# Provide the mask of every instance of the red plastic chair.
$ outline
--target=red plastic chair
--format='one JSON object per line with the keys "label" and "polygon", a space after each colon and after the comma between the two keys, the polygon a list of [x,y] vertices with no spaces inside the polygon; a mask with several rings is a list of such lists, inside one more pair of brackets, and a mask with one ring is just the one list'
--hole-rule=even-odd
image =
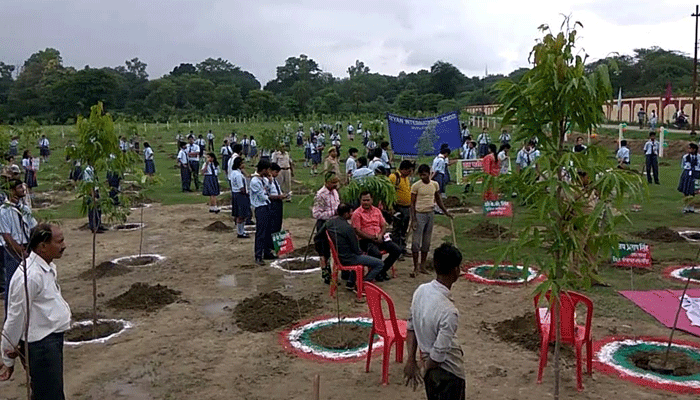
{"label": "red plastic chair", "polygon": [[[551,309],[539,309],[540,294],[536,295],[534,300],[537,323],[541,339],[540,359],[537,383],[541,383],[543,372],[547,362],[549,343],[556,342],[556,329],[551,329],[560,319],[560,334],[562,343],[573,345],[576,351],[577,365],[576,363],[577,385],[578,391],[583,391],[582,378],[582,346],[586,344],[586,362],[588,374],[592,375],[592,349],[591,326],[593,310],[593,302],[584,295],[574,292],[562,292],[560,296],[560,318],[550,313]],[[575,314],[577,303],[583,303],[587,308],[587,313],[585,326],[576,325]],[[546,292],[546,298],[551,305],[550,292]],[[547,313],[542,316],[542,312]]]}
{"label": "red plastic chair", "polygon": [[[369,372],[374,336],[375,334],[380,336],[384,339],[382,373],[382,384],[387,385],[389,381],[388,377],[391,348],[394,343],[396,344],[396,362],[402,363],[403,359],[403,353],[404,343],[406,339],[407,323],[405,320],[397,320],[395,313],[393,301],[388,294],[375,285],[369,282],[365,284],[365,294],[367,299],[367,303],[373,320],[373,324],[369,339],[369,345],[366,364],[366,372]],[[389,319],[384,318],[382,306],[382,298],[386,301],[389,312]]]}
{"label": "red plastic chair", "polygon": [[326,231],[326,235],[329,242],[329,245],[333,261],[332,274],[332,282],[330,286],[330,296],[334,298],[338,282],[338,271],[341,270],[354,271],[356,278],[356,282],[357,296],[358,300],[361,300],[364,293],[364,285],[363,280],[364,270],[364,266],[360,265],[343,266],[340,261],[336,247],[328,231]]}

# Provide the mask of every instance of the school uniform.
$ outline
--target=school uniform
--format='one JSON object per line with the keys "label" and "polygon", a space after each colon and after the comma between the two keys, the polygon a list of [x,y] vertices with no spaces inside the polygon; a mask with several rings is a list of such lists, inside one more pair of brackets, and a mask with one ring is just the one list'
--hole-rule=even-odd
{"label": "school uniform", "polygon": [[25,171],[25,182],[28,187],[31,188],[37,187],[37,181],[35,171],[33,167],[33,163],[31,158],[22,159],[22,165]]}
{"label": "school uniform", "polygon": [[231,183],[232,201],[232,217],[249,218],[251,214],[251,205],[246,185],[246,180],[241,171],[237,169],[231,171],[229,178]]}
{"label": "school uniform", "polygon": [[255,211],[256,228],[254,252],[256,261],[260,261],[264,258],[271,258],[272,255],[270,250],[272,247],[271,228],[272,216],[268,194],[268,189],[265,182],[265,178],[255,172],[250,181],[250,202]]}
{"label": "school uniform", "polygon": [[357,164],[355,158],[349,156],[347,160],[346,161],[346,175],[352,175],[353,173],[357,168]]}
{"label": "school uniform", "polygon": [[482,133],[478,136],[477,140],[479,153],[479,157],[483,158],[484,157],[489,153],[489,149],[490,139],[488,133]]}
{"label": "school uniform", "polygon": [[218,196],[220,193],[220,188],[218,178],[218,168],[212,163],[207,163],[204,168],[205,172],[204,171],[203,189],[202,194],[205,196]]}
{"label": "school uniform", "polygon": [[9,150],[9,155],[13,156],[17,156],[18,152],[18,141],[16,140],[12,140],[10,141]]}
{"label": "school uniform", "polygon": [[468,146],[465,148],[463,147],[462,155],[463,159],[468,160],[478,159],[477,154],[476,148],[472,148]]}
{"label": "school uniform", "polygon": [[645,156],[646,160],[646,172],[648,183],[651,184],[652,182],[652,174],[653,172],[654,182],[659,185],[658,165],[659,143],[658,141],[652,141],[650,140],[645,143],[644,148]]}
{"label": "school uniform", "polygon": [[40,151],[40,156],[44,157],[48,157],[50,155],[49,140],[46,138],[42,138],[39,143]]}
{"label": "school uniform", "polygon": [[245,158],[246,157],[249,155],[250,144],[250,140],[248,139],[243,139],[241,143],[242,145],[242,154]]}
{"label": "school uniform", "polygon": [[270,161],[271,151],[266,149],[262,149],[260,153],[260,159],[261,161],[264,160]]}
{"label": "school uniform", "polygon": [[249,156],[252,158],[256,157],[257,153],[257,144],[255,140],[253,139],[251,140],[250,141],[250,147]]}
{"label": "school uniform", "polygon": [[285,151],[284,153],[278,151],[272,154],[272,162],[277,163],[281,169],[279,174],[277,180],[283,192],[287,193],[291,191],[291,170],[292,162],[291,157],[289,153]]}
{"label": "school uniform", "polygon": [[215,137],[213,133],[212,132],[208,132],[207,134],[208,146],[209,151],[214,151],[214,139]]}
{"label": "school uniform", "polygon": [[511,139],[511,135],[508,133],[503,133],[499,136],[499,140],[501,144],[501,145],[508,144],[510,143]]}
{"label": "school uniform", "polygon": [[[102,226],[101,219],[102,213],[101,208],[98,201],[93,208],[92,203],[92,197],[88,196],[86,199],[88,211],[88,226],[91,231],[99,231]],[[82,176],[84,181],[90,183],[95,182],[94,169],[88,165],[83,172]],[[99,189],[96,185],[94,188],[95,192],[95,200],[99,200],[100,196]]]}
{"label": "school uniform", "polygon": [[298,146],[302,146],[303,144],[303,131],[298,131],[296,137],[296,145]]}
{"label": "school uniform", "polygon": [[181,184],[183,192],[190,191],[191,180],[191,176],[187,152],[185,147],[185,149],[180,149],[177,156],[177,160],[180,166]]}
{"label": "school uniform", "polygon": [[311,159],[311,151],[313,147],[314,146],[312,142],[306,142],[304,146],[304,156],[306,161],[312,160]]}
{"label": "school uniform", "polygon": [[677,190],[687,196],[694,196],[695,192],[695,179],[696,171],[700,170],[698,163],[698,156],[696,155],[687,154],[682,157],[681,164],[683,169],[680,178]]}
{"label": "school uniform", "polygon": [[321,163],[321,157],[322,147],[323,146],[319,145],[318,146],[314,146],[310,149],[311,153],[311,158],[313,165],[317,165]]}
{"label": "school uniform", "polygon": [[198,144],[188,144],[186,149],[188,157],[188,163],[190,168],[191,178],[194,182],[196,190],[199,190],[199,162],[201,154],[201,150]]}
{"label": "school uniform", "polygon": [[445,194],[446,178],[445,174],[446,168],[446,158],[439,154],[433,161],[432,165],[432,169],[434,172],[433,180],[437,182],[439,186],[439,192]]}
{"label": "school uniform", "polygon": [[621,161],[619,162],[623,165],[629,165],[630,163],[630,151],[628,147],[624,146],[617,151],[616,158]]}
{"label": "school uniform", "polygon": [[203,138],[199,138],[195,140],[195,145],[196,143],[199,147],[199,154],[201,158],[204,154],[206,147],[206,143],[204,139]]}
{"label": "school uniform", "polygon": [[[283,213],[283,200],[270,200],[271,220],[271,233],[276,233],[282,231]],[[270,195],[280,195],[282,192],[279,183],[276,179],[272,177],[268,177],[267,182],[268,188]]]}
{"label": "school uniform", "polygon": [[120,175],[112,171],[108,171],[106,175],[107,182],[110,189],[109,196],[112,200],[114,205],[119,205],[119,200],[118,195],[120,191],[120,183],[121,179],[122,179]]}
{"label": "school uniform", "polygon": [[147,174],[154,174],[155,172],[154,158],[154,154],[153,150],[149,147],[144,148],[144,157],[145,165],[144,172]]}

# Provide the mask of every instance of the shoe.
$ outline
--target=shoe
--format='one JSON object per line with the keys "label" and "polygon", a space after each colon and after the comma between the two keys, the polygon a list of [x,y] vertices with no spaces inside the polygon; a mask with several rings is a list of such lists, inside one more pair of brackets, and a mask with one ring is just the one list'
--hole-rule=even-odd
{"label": "shoe", "polygon": [[375,277],[374,281],[377,282],[384,282],[385,280],[383,276],[379,275],[376,277]]}
{"label": "shoe", "polygon": [[660,185],[660,182],[655,182],[656,185]]}
{"label": "shoe", "polygon": [[389,273],[385,273],[387,272],[380,274],[379,277],[380,278],[384,281],[388,281],[392,279],[388,274]]}
{"label": "shoe", "polygon": [[251,220],[250,221],[246,221],[244,225],[247,226],[254,226],[255,224],[255,222]]}
{"label": "shoe", "polygon": [[255,262],[256,265],[262,266],[266,265],[265,262],[261,259],[256,259]]}
{"label": "shoe", "polygon": [[215,214],[219,214],[221,210],[218,208],[215,210],[214,211]]}
{"label": "shoe", "polygon": [[345,287],[348,291],[352,291],[352,292],[356,293],[357,291],[356,285],[353,283],[347,282],[345,286]]}
{"label": "shoe", "polygon": [[276,260],[279,258],[276,255],[272,254],[268,254],[263,257],[264,260]]}
{"label": "shoe", "polygon": [[444,213],[440,210],[434,210],[434,213],[437,215],[444,215]]}
{"label": "shoe", "polygon": [[250,238],[250,235],[246,234],[240,235],[242,234],[238,234],[237,237],[237,238],[241,239],[245,239]]}
{"label": "shoe", "polygon": [[331,280],[326,278],[326,279],[323,280],[324,284],[329,285],[331,284]]}

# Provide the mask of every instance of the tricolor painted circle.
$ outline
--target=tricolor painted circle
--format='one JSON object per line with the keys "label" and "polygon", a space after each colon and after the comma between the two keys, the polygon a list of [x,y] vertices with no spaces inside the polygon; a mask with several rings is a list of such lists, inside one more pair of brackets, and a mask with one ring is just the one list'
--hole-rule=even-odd
{"label": "tricolor painted circle", "polygon": [[[622,379],[644,386],[681,393],[700,393],[700,372],[679,376],[664,374],[640,367],[634,362],[634,356],[642,352],[664,353],[669,339],[663,338],[643,337],[639,338],[621,337],[610,337],[594,343],[594,368],[604,373],[617,376]],[[688,341],[675,340],[670,351],[682,353],[694,361],[700,364],[700,344]]]}
{"label": "tricolor painted circle", "polygon": [[532,267],[528,267],[526,277],[523,265],[501,264],[495,267],[493,263],[475,263],[466,266],[464,274],[468,280],[478,283],[494,285],[502,285],[509,286],[520,285],[525,283],[538,282],[545,278],[538,270]]}
{"label": "tricolor painted circle", "polygon": [[669,267],[664,270],[664,275],[670,278],[679,281],[686,282],[690,276],[690,282],[700,284],[700,264],[695,266],[675,266]]}
{"label": "tricolor painted circle", "polygon": [[[363,358],[367,355],[368,347],[368,342],[357,347],[349,349],[332,349],[316,343],[312,339],[312,333],[317,330],[338,323],[338,317],[322,317],[322,318],[301,323],[288,330],[283,331],[280,338],[282,346],[288,351],[298,356],[319,361],[340,362],[349,362],[356,361]],[[340,319],[341,323],[348,324],[352,324],[364,327],[372,328],[372,319],[367,317],[349,317]],[[375,336],[373,344],[373,352],[383,347],[383,340],[380,336]]]}

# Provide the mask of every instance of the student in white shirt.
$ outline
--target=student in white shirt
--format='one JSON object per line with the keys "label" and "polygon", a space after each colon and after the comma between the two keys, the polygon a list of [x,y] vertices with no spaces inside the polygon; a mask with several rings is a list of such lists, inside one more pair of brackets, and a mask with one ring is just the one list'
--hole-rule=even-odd
{"label": "student in white shirt", "polygon": [[154,157],[154,153],[149,143],[144,141],[144,158],[145,164],[144,173],[149,176],[153,176],[155,173]]}
{"label": "student in white shirt", "polygon": [[208,150],[213,152],[214,150],[214,142],[215,136],[210,129],[207,134],[208,148]]}
{"label": "student in white shirt", "polygon": [[507,130],[503,130],[499,137],[499,140],[502,146],[504,144],[509,144],[511,140],[511,136],[508,132]]}
{"label": "student in white shirt", "polygon": [[499,163],[501,176],[502,175],[510,173],[511,167],[509,155],[509,151],[511,147],[510,144],[507,143],[500,146],[499,152],[497,156]]}
{"label": "student in white shirt", "polygon": [[627,140],[621,140],[619,149],[616,156],[618,163],[618,168],[623,169],[628,169],[630,164],[630,151],[627,145]]}
{"label": "student in white shirt", "polygon": [[201,149],[198,144],[196,144],[193,136],[189,136],[189,143],[187,147],[188,162],[190,170],[192,176],[191,178],[194,182],[196,191],[199,191],[199,168],[201,152]]}
{"label": "student in white shirt", "polygon": [[349,156],[346,161],[346,174],[348,178],[348,182],[352,176],[353,172],[357,169],[357,165],[356,160],[358,152],[358,149],[354,148],[350,148],[348,152]]}
{"label": "student in white shirt", "polygon": [[181,184],[182,192],[191,192],[190,186],[191,184],[191,175],[189,163],[189,159],[187,151],[187,146],[184,142],[180,142],[180,151],[178,152],[177,159],[178,165],[180,169],[181,180]]}
{"label": "student in white shirt", "polygon": [[220,193],[220,187],[218,179],[219,165],[215,155],[212,151],[206,154],[206,160],[201,170],[202,174],[204,175],[203,184],[203,190],[202,194],[205,196],[209,196],[209,212],[218,214],[220,210],[217,205],[217,197]]}
{"label": "student in white shirt", "polygon": [[374,176],[375,172],[367,167],[367,162],[368,162],[366,157],[359,157],[356,161],[357,168],[352,172],[352,179],[358,180],[368,176]]}
{"label": "student in white shirt", "polygon": [[252,160],[255,161],[257,156],[258,151],[257,148],[257,143],[253,136],[251,134],[249,144],[250,146],[249,155]]}
{"label": "student in white shirt", "polygon": [[231,184],[232,198],[232,215],[236,221],[238,238],[243,239],[251,237],[245,231],[245,222],[251,215],[251,206],[245,177],[243,171],[245,167],[245,160],[241,157],[236,157],[233,161],[229,178]]}
{"label": "student in white shirt", "polygon": [[482,158],[486,156],[489,152],[490,137],[487,128],[483,128],[482,133],[477,137],[477,141],[479,153],[479,157]]}
{"label": "student in white shirt", "polygon": [[48,138],[47,139],[45,135],[42,135],[41,139],[39,142],[40,151],[40,155],[45,163],[49,161],[50,151],[50,144]]}
{"label": "student in white shirt", "polygon": [[655,184],[659,185],[658,164],[659,144],[656,140],[655,132],[649,132],[649,140],[645,143],[644,147],[644,151],[646,160],[646,172],[648,183],[651,184],[652,182],[652,173],[653,175]]}
{"label": "student in white shirt", "polygon": [[442,148],[439,155],[434,158],[432,165],[431,172],[431,180],[436,181],[439,185],[441,195],[444,197],[446,187],[447,183],[445,177],[446,177],[447,163],[447,158],[450,152],[449,148]]}
{"label": "student in white shirt", "polygon": [[[64,399],[63,386],[63,348],[64,334],[71,326],[71,311],[69,305],[62,297],[60,287],[57,282],[57,269],[53,261],[61,258],[66,247],[63,234],[59,227],[46,224],[41,224],[32,230],[28,247],[30,252],[26,262],[26,273],[14,273],[8,289],[10,293],[8,310],[4,324],[0,348],[3,364],[0,368],[0,381],[7,381],[12,376],[16,359],[19,355],[16,350],[26,333],[28,345],[30,382],[33,399]],[[30,304],[27,318],[27,304]],[[25,294],[25,274],[27,282]]]}
{"label": "student in white shirt", "polygon": [[381,167],[385,167],[384,163],[381,158],[381,149],[374,149],[369,152],[368,157],[372,159],[369,163],[368,168],[371,170],[376,173],[377,168]]}
{"label": "student in white shirt", "polygon": [[225,170],[226,175],[228,175],[230,171],[229,161],[231,156],[233,152],[228,140],[224,140],[223,144],[220,150],[220,154],[222,159],[221,167]]}
{"label": "student in white shirt", "polygon": [[540,154],[539,150],[536,150],[534,141],[528,141],[525,145],[518,153],[516,157],[516,167],[518,171],[526,168],[532,165],[535,165],[536,161]]}
{"label": "student in white shirt", "polygon": [[436,274],[436,280],[420,285],[413,294],[407,328],[406,344],[407,348],[407,362],[403,372],[407,383],[415,389],[421,381],[421,370],[416,359],[417,349],[425,370],[423,380],[428,399],[465,399],[466,385],[466,377],[462,350],[458,342],[457,336],[459,313],[452,299],[451,288],[461,277],[462,253],[452,245],[446,243],[435,249],[433,258]]}

